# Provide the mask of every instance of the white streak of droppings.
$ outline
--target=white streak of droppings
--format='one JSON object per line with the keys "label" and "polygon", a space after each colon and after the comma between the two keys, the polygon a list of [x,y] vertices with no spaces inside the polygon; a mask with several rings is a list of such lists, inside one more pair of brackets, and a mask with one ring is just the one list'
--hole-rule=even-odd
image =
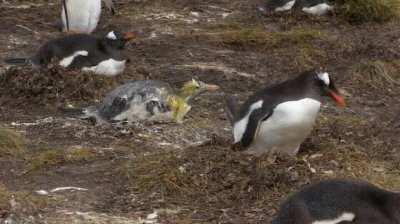
{"label": "white streak of droppings", "polygon": [[44,190],[43,190],[34,191],[38,194],[41,195],[47,195],[50,193],[48,191]]}
{"label": "white streak of droppings", "polygon": [[350,222],[354,220],[355,216],[353,213],[344,212],[341,216],[340,216],[335,219],[327,220],[315,221],[311,223],[314,224],[337,224],[345,221]]}
{"label": "white streak of droppings", "polygon": [[248,124],[249,118],[252,112],[257,109],[261,108],[263,104],[263,100],[260,100],[255,103],[251,105],[249,109],[247,114],[240,120],[234,124],[233,132],[234,136],[234,143],[240,142],[244,134]]}
{"label": "white streak of droppings", "polygon": [[89,189],[77,187],[57,187],[59,188],[55,188],[50,191],[52,193],[62,191],[71,190],[82,191],[86,191]]}
{"label": "white streak of droppings", "polygon": [[64,67],[68,67],[72,63],[75,58],[76,57],[80,55],[81,56],[88,56],[88,51],[81,50],[83,51],[77,51],[73,53],[73,54],[62,59],[59,63],[60,66]]}
{"label": "white streak of droppings", "polygon": [[297,0],[293,0],[289,2],[288,2],[284,5],[280,7],[275,8],[274,12],[275,11],[276,12],[280,12],[290,10],[294,5],[296,1]]}
{"label": "white streak of droppings", "polygon": [[333,6],[331,6],[325,3],[324,3],[309,7],[303,7],[302,10],[303,12],[314,15],[319,16],[325,15],[327,12],[333,10]]}
{"label": "white streak of droppings", "polygon": [[112,31],[108,33],[106,37],[109,39],[116,40],[117,38],[114,32],[115,31]]}
{"label": "white streak of droppings", "polygon": [[318,78],[324,82],[325,84],[325,85],[329,86],[330,82],[329,74],[325,72],[323,73],[318,73]]}

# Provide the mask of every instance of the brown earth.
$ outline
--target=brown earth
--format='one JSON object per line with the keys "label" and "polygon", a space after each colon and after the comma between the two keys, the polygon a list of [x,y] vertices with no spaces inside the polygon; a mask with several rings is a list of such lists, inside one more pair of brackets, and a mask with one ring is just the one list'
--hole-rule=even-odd
{"label": "brown earth", "polygon": [[[136,31],[140,37],[125,50],[131,61],[125,73],[116,78],[96,77],[53,67],[43,70],[28,68],[11,69],[0,63],[0,127],[11,129],[21,134],[24,140],[24,153],[0,153],[0,221],[12,220],[19,223],[269,223],[279,204],[290,193],[306,184],[333,177],[344,177],[364,179],[387,189],[399,190],[400,178],[399,120],[400,104],[400,33],[398,21],[382,24],[371,23],[354,26],[334,15],[317,18],[297,14],[265,15],[256,10],[260,2],[239,0],[200,1],[148,0],[122,0],[117,3],[118,13],[112,17],[105,12],[98,30],[99,35],[115,28],[124,31]],[[242,100],[259,88],[296,76],[300,72],[314,67],[325,69],[332,75],[346,97],[348,107],[340,109],[328,100],[322,109],[315,130],[302,146],[297,158],[278,157],[257,159],[231,150],[230,126],[224,112],[223,93],[235,94]],[[103,95],[117,85],[128,80],[155,79],[166,81],[177,87],[193,77],[222,86],[221,92],[207,94],[197,99],[183,125],[145,122],[126,126],[93,126],[90,122],[67,116],[60,108],[70,105],[78,107],[98,103]],[[61,35],[54,27],[60,8],[58,1],[9,1],[0,3],[0,59],[29,55],[49,38]],[[42,195],[35,191],[67,186],[80,187],[88,190],[62,191]],[[147,216],[156,211],[157,219]]]}

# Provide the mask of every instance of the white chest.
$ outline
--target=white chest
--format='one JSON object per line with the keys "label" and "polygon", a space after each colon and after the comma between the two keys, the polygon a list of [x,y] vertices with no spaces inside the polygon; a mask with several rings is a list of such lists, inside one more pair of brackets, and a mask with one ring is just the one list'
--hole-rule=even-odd
{"label": "white chest", "polygon": [[[67,10],[68,14],[69,26],[70,31],[82,33],[90,33],[94,31],[98,23],[100,17],[101,11],[101,0],[66,0]],[[66,25],[65,12],[63,7],[61,15],[63,23],[64,28],[66,29]]]}
{"label": "white chest", "polygon": [[331,6],[325,3],[321,3],[323,4],[319,4],[312,7],[306,7],[302,8],[302,11],[306,13],[318,16],[324,15],[325,14],[332,10],[333,10],[333,6]]}
{"label": "white chest", "polygon": [[275,11],[276,12],[280,12],[290,10],[294,5],[296,1],[297,0],[293,0],[286,3],[286,4],[280,7],[275,8],[274,12]]}
{"label": "white chest", "polygon": [[308,98],[296,101],[289,101],[278,105],[274,110],[272,115],[267,120],[262,122],[259,127],[258,132],[251,147],[252,149],[260,152],[271,151],[280,151],[292,155],[296,154],[299,146],[311,132],[320,108],[320,102],[309,98]]}
{"label": "white chest", "polygon": [[86,67],[82,68],[82,71],[94,72],[95,74],[109,76],[115,76],[123,72],[126,66],[126,60],[119,61],[114,59],[111,59],[110,57],[110,59],[100,62],[98,65],[90,67]]}

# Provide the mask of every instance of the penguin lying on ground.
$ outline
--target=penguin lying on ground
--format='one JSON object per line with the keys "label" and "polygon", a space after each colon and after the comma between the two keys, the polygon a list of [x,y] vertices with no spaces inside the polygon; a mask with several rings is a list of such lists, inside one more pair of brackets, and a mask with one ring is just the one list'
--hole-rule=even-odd
{"label": "penguin lying on ground", "polygon": [[333,6],[329,5],[327,0],[268,0],[266,6],[266,8],[270,11],[280,12],[292,10],[290,9],[294,8],[298,8],[302,10],[304,12],[308,14],[315,15],[319,16],[327,14],[328,12],[333,10]]}
{"label": "penguin lying on ground", "polygon": [[9,64],[20,65],[26,65],[31,64],[39,66],[46,66],[54,60],[57,60],[60,66],[69,68],[78,69],[85,71],[94,72],[95,74],[111,76],[118,75],[124,71],[127,59],[122,56],[122,51],[127,41],[128,41],[134,38],[134,33],[127,33],[123,35],[116,31],[111,31],[104,37],[99,38],[88,34],[74,34],[48,41],[39,49],[35,55],[29,58],[16,58],[6,59],[5,62]]}
{"label": "penguin lying on ground", "polygon": [[[62,0],[62,12],[61,10],[62,30],[65,31],[69,31],[79,33],[92,33],[96,28],[100,18],[101,12],[101,8],[102,0]],[[103,0],[105,5],[114,15],[115,11],[114,6],[112,0]]]}
{"label": "penguin lying on ground", "polygon": [[214,91],[220,88],[218,86],[207,84],[203,82],[194,80],[186,82],[177,94],[175,93],[169,84],[161,81],[149,80],[143,81],[133,81],[120,86],[115,89],[108,94],[100,105],[87,108],[83,111],[84,115],[83,118],[95,118],[99,123],[110,122],[118,122],[125,121],[129,123],[135,121],[141,120],[162,121],[174,121],[182,124],[184,116],[190,111],[192,101],[195,97],[207,91]]}
{"label": "penguin lying on ground", "polygon": [[239,148],[251,154],[258,155],[275,152],[288,154],[293,156],[296,155],[301,144],[311,132],[320,108],[321,102],[324,95],[330,96],[339,106],[345,106],[345,101],[340,95],[328,73],[324,72],[308,71],[291,80],[263,89],[250,96],[246,102],[241,106],[240,110],[236,110],[236,104],[232,98],[227,101],[228,116],[233,126],[234,144],[240,146]]}
{"label": "penguin lying on ground", "polygon": [[343,180],[328,180],[306,187],[288,198],[281,206],[278,214],[271,224],[343,224],[347,223],[356,224],[400,224],[400,193],[396,193],[384,190],[377,187],[366,182]]}

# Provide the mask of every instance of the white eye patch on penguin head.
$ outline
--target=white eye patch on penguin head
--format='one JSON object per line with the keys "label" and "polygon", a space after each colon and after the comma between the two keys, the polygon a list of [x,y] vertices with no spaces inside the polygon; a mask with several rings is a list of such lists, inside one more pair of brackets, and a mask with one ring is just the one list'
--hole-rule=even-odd
{"label": "white eye patch on penguin head", "polygon": [[118,38],[115,32],[116,31],[110,31],[106,36],[106,38],[113,40],[117,40]]}
{"label": "white eye patch on penguin head", "polygon": [[326,86],[329,86],[331,81],[330,80],[329,74],[326,72],[321,72],[317,73],[317,75],[318,79],[322,81]]}

